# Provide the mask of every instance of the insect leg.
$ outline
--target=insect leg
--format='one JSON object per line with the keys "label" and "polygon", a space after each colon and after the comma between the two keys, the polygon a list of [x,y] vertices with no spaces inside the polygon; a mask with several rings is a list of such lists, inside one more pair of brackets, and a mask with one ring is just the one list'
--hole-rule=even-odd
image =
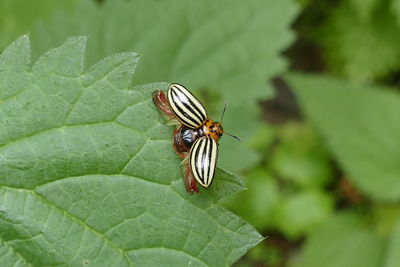
{"label": "insect leg", "polygon": [[177,147],[175,142],[173,142],[172,145],[173,148],[176,153],[179,157],[184,159],[186,158],[186,154],[188,153],[179,151]]}

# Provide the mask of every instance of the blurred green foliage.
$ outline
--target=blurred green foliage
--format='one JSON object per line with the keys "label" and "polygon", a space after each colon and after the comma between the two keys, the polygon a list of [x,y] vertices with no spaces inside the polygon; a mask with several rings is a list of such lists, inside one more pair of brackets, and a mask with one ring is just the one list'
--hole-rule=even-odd
{"label": "blurred green foliage", "polygon": [[[143,56],[135,82],[176,81],[186,84],[206,103],[214,117],[218,118],[222,106],[225,101],[229,102],[223,125],[230,132],[238,135],[246,141],[241,145],[225,135],[221,143],[220,165],[241,175],[248,189],[224,199],[220,203],[242,217],[257,228],[266,238],[238,262],[236,266],[311,267],[315,266],[392,267],[400,266],[400,97],[398,88],[400,73],[400,0],[327,0],[211,1],[162,0],[154,1],[54,1],[0,0],[0,50],[21,34],[31,32],[34,58],[53,46],[61,45],[71,35],[89,35],[87,60],[90,64],[113,53],[127,51],[139,52]],[[266,108],[265,101],[282,104],[273,92],[270,79],[280,74],[294,93],[302,115],[300,119],[284,112]],[[284,114],[282,121],[265,120],[266,115],[278,115]],[[288,28],[292,22],[296,35]],[[312,75],[298,72],[314,70]],[[290,108],[297,105],[286,99]],[[34,8],[39,12],[27,12]],[[278,93],[282,86],[276,85]],[[286,49],[285,58],[281,53]]]}
{"label": "blurred green foliage", "polygon": [[305,248],[303,258],[298,261],[294,260],[292,266],[306,266],[310,267],[325,266],[339,267],[346,266],[357,266],[372,267],[383,266],[385,255],[385,247],[384,240],[378,234],[367,227],[363,223],[357,216],[349,214],[337,214],[310,234],[309,239]]}
{"label": "blurred green foliage", "polygon": [[328,145],[350,178],[364,193],[378,201],[400,201],[400,166],[399,162],[400,156],[400,126],[399,122],[400,106],[400,97],[397,93],[391,92],[386,88],[359,86],[353,85],[346,82],[329,79],[322,77],[292,75],[287,78],[296,90],[305,113],[316,126]]}
{"label": "blurred green foliage", "polygon": [[274,154],[270,161],[267,162],[275,171],[277,175],[288,182],[291,182],[295,185],[302,188],[309,188],[318,187],[328,184],[332,176],[331,164],[327,151],[321,147],[320,141],[311,127],[307,127],[307,125],[290,123],[279,129],[277,133],[280,142],[275,148]]}
{"label": "blurred green foliage", "polygon": [[343,0],[334,2],[325,0],[320,2],[333,2],[326,11],[326,18],[320,21],[321,25],[312,25],[317,26],[315,31],[309,31],[309,36],[321,46],[325,62],[331,72],[347,77],[352,80],[360,82],[372,82],[386,79],[397,72],[400,67],[400,62],[398,59],[400,56],[400,27],[399,20],[400,16],[398,0]]}
{"label": "blurred green foliage", "polygon": [[64,10],[64,12],[71,12],[80,0],[70,0],[66,1],[62,0],[37,0],[33,1],[9,0],[0,0],[0,50],[2,50],[18,37],[31,31],[33,25],[39,21],[47,18],[54,14],[58,10]]}

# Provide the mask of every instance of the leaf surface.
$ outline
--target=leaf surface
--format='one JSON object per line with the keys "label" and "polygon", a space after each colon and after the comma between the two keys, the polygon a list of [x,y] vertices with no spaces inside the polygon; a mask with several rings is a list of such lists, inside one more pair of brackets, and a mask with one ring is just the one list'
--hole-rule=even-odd
{"label": "leaf surface", "polygon": [[171,147],[172,129],[164,124],[160,115],[151,100],[151,92],[157,88],[166,89],[168,85],[163,83],[132,86],[132,80],[139,58],[136,53],[123,53],[105,58],[85,71],[83,67],[86,42],[84,37],[71,38],[60,47],[49,51],[31,66],[29,40],[25,35],[8,47],[0,58],[0,261],[6,265],[12,264],[43,266],[55,265],[128,266],[187,266],[229,265],[262,239],[253,228],[238,217],[215,204],[221,198],[243,188],[241,182],[231,174],[218,169],[215,183],[209,192],[204,190],[198,195],[189,195],[184,189],[179,159]]}

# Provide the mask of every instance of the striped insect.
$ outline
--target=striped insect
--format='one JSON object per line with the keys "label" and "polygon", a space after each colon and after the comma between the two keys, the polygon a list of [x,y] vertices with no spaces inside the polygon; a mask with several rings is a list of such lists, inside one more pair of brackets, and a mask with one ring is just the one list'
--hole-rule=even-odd
{"label": "striped insect", "polygon": [[[167,94],[160,90],[153,92],[153,100],[155,104],[161,112],[171,123],[178,126],[174,131],[174,137],[173,148],[180,157],[184,159],[184,184],[188,192],[198,192],[197,183],[206,188],[212,184],[218,157],[218,141],[224,133],[223,127],[220,122],[216,122],[208,118],[207,111],[199,100],[188,90],[183,86],[174,82],[169,88]],[[226,105],[221,117],[221,122],[226,109]]]}

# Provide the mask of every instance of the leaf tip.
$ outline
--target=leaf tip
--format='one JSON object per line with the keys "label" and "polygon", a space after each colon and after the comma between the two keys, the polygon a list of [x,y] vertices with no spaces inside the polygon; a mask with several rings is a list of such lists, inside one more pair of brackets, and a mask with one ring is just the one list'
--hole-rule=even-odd
{"label": "leaf tip", "polygon": [[30,38],[28,34],[26,34],[21,36],[16,40],[6,47],[0,55],[0,65],[12,66],[19,69],[20,71],[27,69],[30,63],[31,53]]}
{"label": "leaf tip", "polygon": [[68,38],[67,40],[61,47],[67,46],[71,46],[78,49],[83,51],[83,53],[86,49],[86,46],[88,38],[88,36],[84,36],[86,35],[82,36],[73,36]]}
{"label": "leaf tip", "polygon": [[83,81],[86,86],[93,83],[102,77],[100,70],[103,72],[110,72],[108,78],[108,79],[113,81],[120,88],[124,88],[128,86],[131,82],[137,66],[141,56],[137,53],[133,52],[124,52],[109,56],[99,61],[90,67],[89,71],[84,77]]}

